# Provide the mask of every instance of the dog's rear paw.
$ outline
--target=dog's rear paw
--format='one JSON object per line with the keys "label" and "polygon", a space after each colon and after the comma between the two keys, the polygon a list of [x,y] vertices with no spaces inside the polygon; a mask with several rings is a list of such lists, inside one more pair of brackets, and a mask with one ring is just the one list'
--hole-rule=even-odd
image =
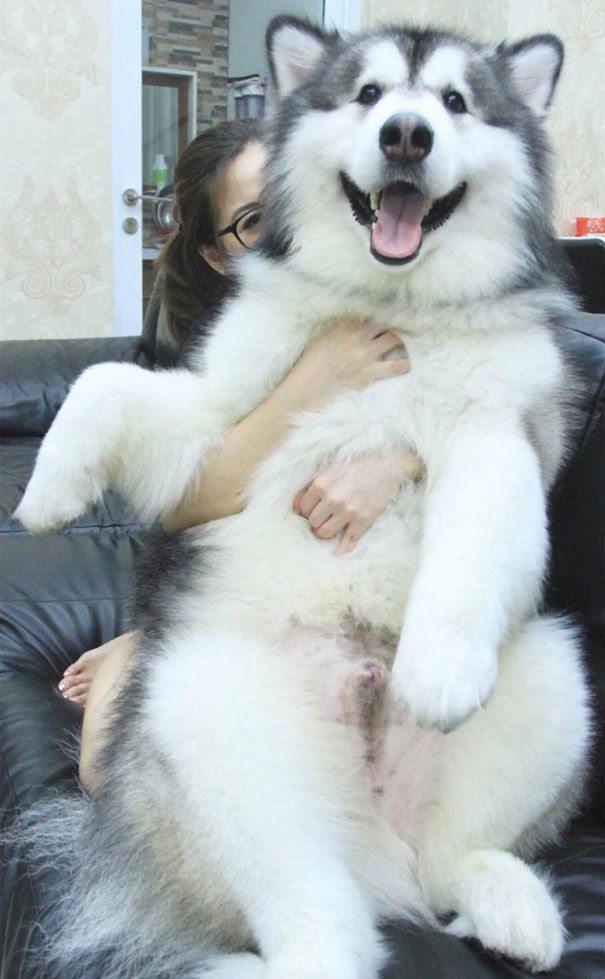
{"label": "dog's rear paw", "polygon": [[224,955],[204,964],[198,972],[188,975],[187,979],[264,979],[267,975],[267,966],[260,957],[252,953],[242,953],[240,954]]}
{"label": "dog's rear paw", "polygon": [[554,969],[561,958],[564,942],[564,928],[559,910],[545,883],[524,863],[510,854],[491,851],[479,851],[464,857],[464,873],[462,891],[462,913],[445,929],[451,934],[478,939],[483,945],[499,954],[520,962],[533,973]]}

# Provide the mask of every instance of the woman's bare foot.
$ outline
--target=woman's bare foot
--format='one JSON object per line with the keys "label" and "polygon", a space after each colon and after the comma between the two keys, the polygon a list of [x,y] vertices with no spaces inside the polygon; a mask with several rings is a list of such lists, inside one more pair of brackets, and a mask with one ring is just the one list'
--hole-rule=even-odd
{"label": "woman's bare foot", "polygon": [[126,643],[130,644],[136,636],[136,632],[129,632],[114,639],[96,648],[86,651],[71,665],[65,671],[63,677],[58,686],[59,690],[63,697],[81,705],[85,707],[92,681],[99,667],[108,654]]}

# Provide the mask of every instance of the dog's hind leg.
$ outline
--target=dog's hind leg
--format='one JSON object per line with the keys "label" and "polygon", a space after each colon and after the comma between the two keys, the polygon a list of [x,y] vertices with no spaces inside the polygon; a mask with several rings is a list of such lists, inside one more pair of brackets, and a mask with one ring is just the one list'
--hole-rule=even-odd
{"label": "dog's hind leg", "polygon": [[570,816],[584,769],[590,728],[586,686],[580,663],[579,646],[572,631],[555,619],[533,620],[502,650],[500,678],[493,698],[485,709],[443,740],[444,770],[437,803],[431,813],[419,855],[420,882],[437,911],[457,913],[451,929],[456,934],[474,936],[486,946],[526,964],[531,970],[553,969],[562,954],[564,932],[560,912],[546,881],[516,854],[529,852],[528,839],[531,835],[533,844],[551,842]]}
{"label": "dog's hind leg", "polygon": [[191,858],[204,868],[200,880],[200,906],[211,891],[222,895],[217,907],[229,905],[243,916],[267,966],[267,979],[372,979],[377,976],[384,954],[375,925],[375,909],[351,869],[360,846],[359,812],[366,812],[362,794],[358,801],[349,770],[348,742],[338,726],[321,720],[312,699],[305,700],[304,685],[293,663],[258,641],[225,631],[207,631],[173,640],[170,654],[153,665],[149,706],[149,732],[176,779],[182,836]]}

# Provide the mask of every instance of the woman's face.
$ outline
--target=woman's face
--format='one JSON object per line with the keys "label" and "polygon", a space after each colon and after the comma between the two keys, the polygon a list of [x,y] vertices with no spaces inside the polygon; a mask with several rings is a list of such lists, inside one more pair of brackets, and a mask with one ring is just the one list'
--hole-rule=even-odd
{"label": "woman's face", "polygon": [[[217,203],[217,226],[220,231],[232,225],[238,218],[260,202],[264,184],[264,169],[266,162],[266,150],[262,143],[256,141],[248,144],[244,149],[228,166],[221,185],[221,190]],[[200,247],[200,252],[207,262],[218,272],[225,274],[224,260],[231,255],[246,250],[244,246],[233,233],[223,234],[212,246],[204,245]],[[260,234],[260,226],[255,216],[251,215],[249,220],[244,222],[244,229],[238,231],[251,245]]]}

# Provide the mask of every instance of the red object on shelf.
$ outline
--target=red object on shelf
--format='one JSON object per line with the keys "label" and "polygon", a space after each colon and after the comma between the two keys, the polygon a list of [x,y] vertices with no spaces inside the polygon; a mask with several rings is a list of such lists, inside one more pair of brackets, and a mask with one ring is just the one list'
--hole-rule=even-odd
{"label": "red object on shelf", "polygon": [[576,236],[581,237],[590,234],[605,234],[605,217],[576,217]]}

